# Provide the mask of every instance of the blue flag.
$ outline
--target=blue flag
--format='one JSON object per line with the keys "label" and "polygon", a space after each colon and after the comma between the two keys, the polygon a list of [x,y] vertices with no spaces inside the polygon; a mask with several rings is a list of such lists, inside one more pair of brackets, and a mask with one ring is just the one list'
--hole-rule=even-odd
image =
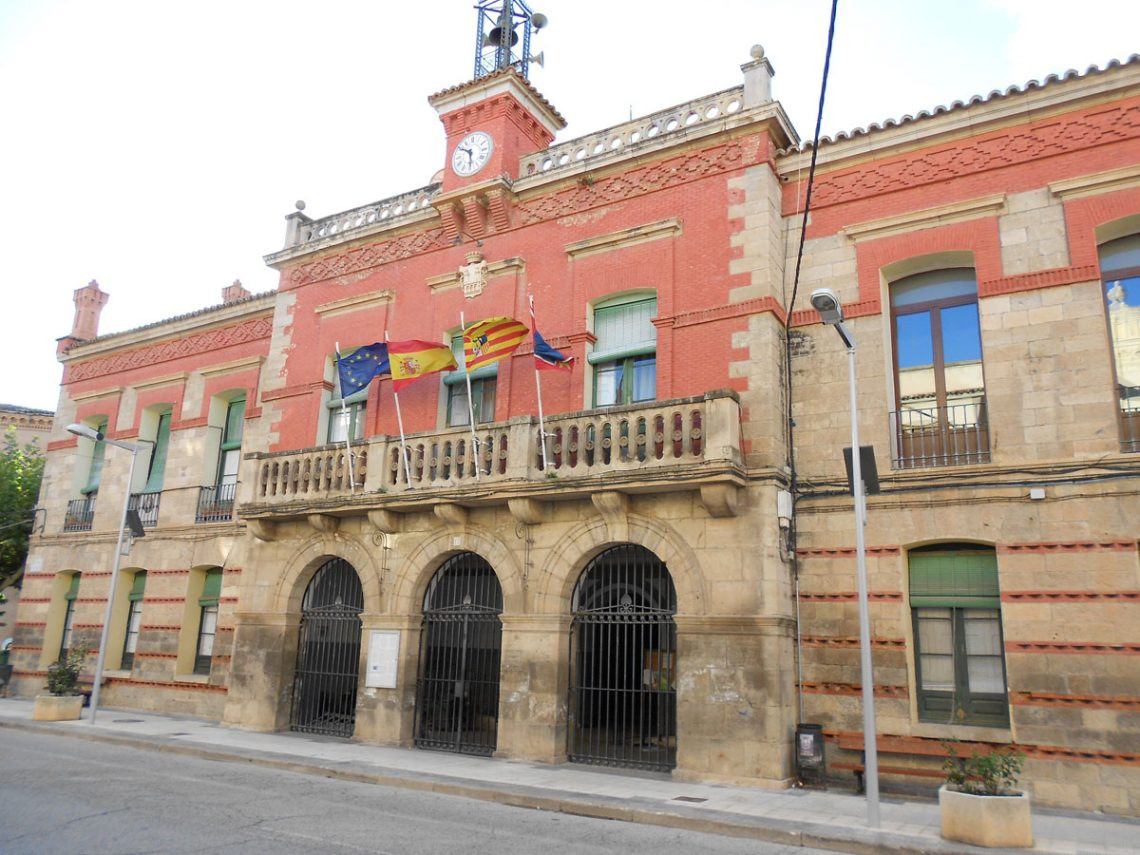
{"label": "blue flag", "polygon": [[536,367],[540,370],[570,370],[573,357],[567,357],[561,352],[550,346],[536,329],[533,333],[534,347],[533,352],[536,363]]}
{"label": "blue flag", "polygon": [[374,343],[356,349],[346,356],[337,355],[337,365],[340,383],[340,393],[342,398],[346,398],[366,387],[374,377],[390,373],[387,343]]}

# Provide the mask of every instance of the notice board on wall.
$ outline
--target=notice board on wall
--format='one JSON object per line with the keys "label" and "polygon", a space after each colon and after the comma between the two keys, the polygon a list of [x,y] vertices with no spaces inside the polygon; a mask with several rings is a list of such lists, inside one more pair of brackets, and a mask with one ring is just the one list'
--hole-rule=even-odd
{"label": "notice board on wall", "polygon": [[396,688],[400,639],[400,630],[371,630],[369,639],[365,686],[369,688]]}

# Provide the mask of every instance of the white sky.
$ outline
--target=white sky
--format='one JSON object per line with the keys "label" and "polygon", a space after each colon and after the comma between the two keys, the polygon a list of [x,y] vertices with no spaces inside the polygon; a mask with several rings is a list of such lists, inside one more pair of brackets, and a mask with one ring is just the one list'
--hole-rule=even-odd
{"label": "white sky", "polygon": [[[424,186],[445,162],[442,127],[426,96],[472,77],[476,19],[472,0],[343,0],[326,4],[293,0],[0,0],[0,243],[7,310],[0,326],[0,402],[54,410],[63,369],[55,359],[55,340],[71,331],[73,291],[95,278],[110,297],[101,317],[100,334],[118,332],[220,303],[222,289],[237,278],[254,294],[275,289],[278,279],[261,257],[282,247],[285,216],[301,198],[317,218]],[[751,44],[762,43],[777,73],[772,87],[803,139],[814,133],[830,0],[529,0],[551,20],[531,44],[545,53],[546,68],[531,65],[531,81],[570,122],[558,140],[570,139],[740,83]],[[1076,68],[1080,70],[1140,51],[1140,2],[1121,0],[840,0],[823,128],[827,135]]]}

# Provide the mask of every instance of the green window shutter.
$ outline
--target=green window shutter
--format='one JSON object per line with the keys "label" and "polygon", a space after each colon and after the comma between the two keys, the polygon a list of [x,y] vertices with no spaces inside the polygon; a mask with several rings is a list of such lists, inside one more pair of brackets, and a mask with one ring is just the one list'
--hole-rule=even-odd
{"label": "green window shutter", "polygon": [[76,573],[71,575],[70,587],[64,598],[70,601],[77,599],[81,575],[82,574]]}
{"label": "green window shutter", "polygon": [[171,413],[160,414],[154,447],[152,453],[144,492],[160,492],[163,486],[164,472],[170,437]]}
{"label": "green window shutter", "polygon": [[1000,608],[1000,600],[996,556],[992,550],[944,550],[946,551],[912,552],[909,557],[911,607],[941,607]]}
{"label": "green window shutter", "polygon": [[140,571],[135,573],[131,590],[127,598],[131,601],[140,601],[143,599],[146,580],[146,571]]}
{"label": "green window shutter", "polygon": [[[81,494],[86,495],[96,493],[99,489],[106,451],[105,441],[96,441],[93,446],[92,455],[87,484],[81,490]],[[94,429],[105,434],[107,429],[107,422],[104,421],[93,425]]]}
{"label": "green window shutter", "polygon": [[228,405],[222,445],[226,449],[240,447],[243,431],[245,411],[245,399],[237,399]]}
{"label": "green window shutter", "polygon": [[594,349],[589,358],[590,362],[610,360],[654,351],[656,347],[656,330],[650,319],[657,314],[657,298],[649,299],[597,307],[594,312],[594,332],[596,339]]}
{"label": "green window shutter", "polygon": [[222,574],[220,570],[212,570],[207,573],[199,601],[199,606],[203,606],[217,605],[219,600],[222,580]]}

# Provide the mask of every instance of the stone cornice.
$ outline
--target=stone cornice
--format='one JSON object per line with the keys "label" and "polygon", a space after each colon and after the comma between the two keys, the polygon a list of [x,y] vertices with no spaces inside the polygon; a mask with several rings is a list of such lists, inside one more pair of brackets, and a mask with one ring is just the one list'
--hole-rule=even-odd
{"label": "stone cornice", "polygon": [[1004,211],[1006,198],[1004,192],[974,199],[909,212],[895,216],[845,226],[838,232],[857,243],[866,240],[871,240],[933,227],[1000,214]]}
{"label": "stone cornice", "polygon": [[1051,193],[1062,200],[1073,199],[1140,186],[1140,166],[1135,164],[1118,169],[1052,182],[1048,186]]}
{"label": "stone cornice", "polygon": [[[846,134],[835,140],[821,140],[817,156],[817,169],[848,167],[856,160],[882,157],[886,150],[903,151],[952,141],[962,137],[972,137],[1007,126],[1034,122],[1099,101],[1117,100],[1140,93],[1140,63],[1133,61],[1127,64],[1048,83],[1027,85],[1024,90],[993,94],[986,99],[939,109],[932,115],[920,113],[917,117],[910,117]],[[777,155],[777,172],[787,178],[801,171],[805,177],[812,155],[810,146],[805,145],[802,150],[785,150]]]}
{"label": "stone cornice", "polygon": [[572,258],[609,251],[633,245],[668,237],[674,237],[682,233],[682,221],[676,217],[574,242],[566,245],[563,250]]}
{"label": "stone cornice", "polygon": [[276,299],[276,293],[269,293],[255,298],[175,318],[130,331],[102,336],[92,341],[74,345],[58,359],[65,365],[104,356],[193,334],[197,335],[272,313]]}
{"label": "stone cornice", "polygon": [[395,292],[390,289],[385,289],[325,303],[316,306],[313,311],[319,316],[334,316],[374,308],[379,306],[393,304],[395,300]]}

